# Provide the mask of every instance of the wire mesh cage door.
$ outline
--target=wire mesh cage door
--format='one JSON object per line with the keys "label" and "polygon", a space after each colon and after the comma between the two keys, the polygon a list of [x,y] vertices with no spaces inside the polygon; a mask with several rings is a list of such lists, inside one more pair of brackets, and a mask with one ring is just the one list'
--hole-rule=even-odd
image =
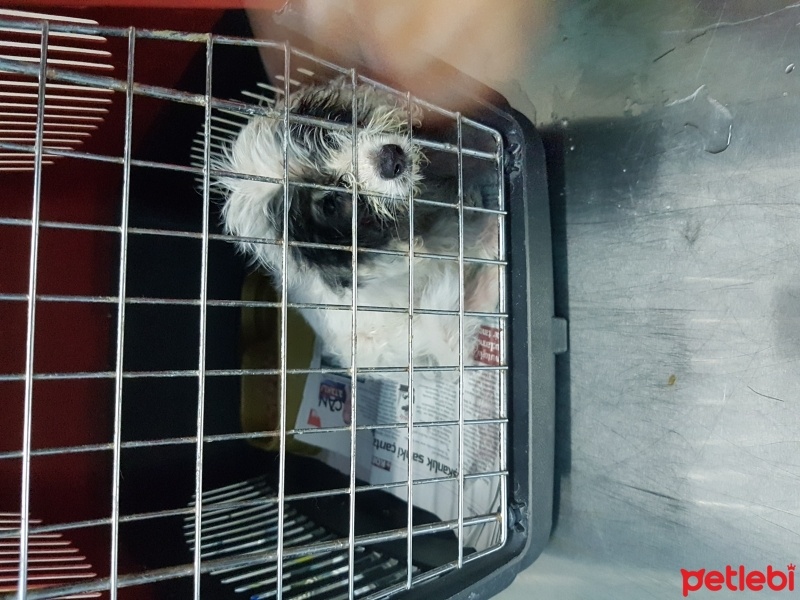
{"label": "wire mesh cage door", "polygon": [[[10,130],[30,129],[25,135],[0,139],[0,152],[13,154],[0,220],[2,262],[11,266],[0,280],[0,315],[6,336],[0,367],[4,403],[1,512],[16,516],[0,532],[0,546],[14,570],[0,597],[45,598],[97,594],[103,597],[379,598],[423,594],[445,597],[497,591],[540,552],[549,533],[552,485],[553,334],[549,224],[541,147],[531,126],[504,107],[482,102],[474,115],[451,112],[283,43],[230,35],[106,27],[96,24],[0,14],[0,30],[25,38],[28,55],[0,57],[0,91],[25,88],[29,105],[9,107]],[[70,538],[92,566],[88,576],[37,581],[38,542],[52,535]],[[107,69],[61,62],[62,39],[102,42]],[[157,59],[174,51],[188,55],[186,70],[166,84]],[[263,74],[259,52],[284,65],[281,73]],[[92,132],[85,144],[60,144],[67,131]],[[336,89],[337,110],[320,110],[319,96]],[[236,193],[253,212],[234,222]],[[60,111],[59,107],[102,107],[102,112]],[[428,136],[424,122],[448,123]],[[248,130],[256,141],[242,150]]]}

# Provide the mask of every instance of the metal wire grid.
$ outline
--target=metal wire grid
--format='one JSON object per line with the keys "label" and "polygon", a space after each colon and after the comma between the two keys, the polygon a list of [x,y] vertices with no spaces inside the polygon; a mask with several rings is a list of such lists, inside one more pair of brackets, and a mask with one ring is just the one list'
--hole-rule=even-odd
{"label": "metal wire grid", "polygon": [[[208,243],[217,240],[234,241],[233,237],[209,232],[211,177],[220,175],[280,183],[288,181],[288,167],[282,180],[216,171],[209,167],[212,148],[212,110],[221,110],[248,117],[259,115],[280,116],[288,130],[289,121],[331,128],[339,125],[289,112],[286,106],[278,112],[273,108],[212,97],[212,59],[215,46],[226,45],[269,47],[284,52],[283,97],[291,96],[292,58],[300,58],[349,77],[352,87],[364,82],[395,94],[399,93],[350,69],[342,68],[284,44],[224,36],[88,26],[0,21],[0,26],[40,33],[40,61],[32,65],[6,58],[0,59],[0,71],[35,76],[38,80],[36,137],[33,144],[1,142],[0,149],[34,153],[32,218],[0,218],[0,225],[29,227],[31,232],[28,294],[0,294],[0,301],[27,302],[27,322],[24,373],[0,375],[0,380],[25,382],[22,450],[2,453],[0,459],[18,458],[22,461],[21,514],[29,515],[31,457],[101,451],[113,452],[113,481],[111,515],[107,518],[42,526],[21,518],[19,530],[0,532],[0,537],[19,537],[19,579],[16,598],[51,598],[56,591],[28,590],[29,547],[32,535],[102,525],[112,527],[109,577],[57,588],[60,595],[107,590],[113,600],[119,588],[179,577],[193,577],[193,598],[200,598],[201,575],[214,570],[276,562],[276,582],[283,581],[286,560],[344,549],[348,555],[348,598],[356,595],[354,572],[357,549],[388,540],[405,539],[407,543],[406,578],[395,585],[371,594],[370,598],[385,597],[464,566],[502,547],[506,539],[506,403],[501,401],[498,419],[466,420],[464,414],[464,373],[472,370],[498,371],[501,399],[506,397],[505,325],[500,327],[500,366],[467,365],[463,356],[464,318],[478,316],[506,319],[505,276],[499,277],[500,313],[466,313],[464,297],[464,265],[474,261],[505,268],[504,235],[500,235],[498,260],[465,258],[462,235],[457,257],[415,253],[412,243],[408,253],[394,253],[410,257],[409,282],[413,283],[413,257],[458,261],[461,290],[458,312],[414,309],[413,285],[409,286],[408,309],[359,307],[354,285],[351,306],[313,305],[332,310],[350,309],[354,332],[358,311],[406,312],[409,318],[408,355],[413,356],[412,318],[416,314],[457,315],[459,320],[459,415],[450,421],[414,422],[410,413],[408,423],[361,425],[356,422],[358,380],[352,378],[352,426],[322,430],[350,432],[350,486],[312,494],[316,497],[346,493],[351,500],[348,538],[286,547],[283,534],[287,503],[310,495],[286,493],[286,440],[289,435],[301,436],[309,430],[289,428],[285,416],[287,376],[298,374],[407,372],[411,399],[415,372],[448,370],[448,367],[366,368],[356,366],[357,340],[353,333],[350,369],[287,369],[287,309],[311,306],[289,302],[284,288],[279,302],[252,302],[208,299]],[[206,369],[204,352],[200,351],[197,369],[153,371],[124,371],[123,360],[126,306],[134,304],[175,304],[200,307],[198,348],[205,348],[208,307],[272,307],[281,310],[280,369]],[[275,550],[202,561],[203,515],[213,513],[213,507],[203,507],[203,464],[205,443],[278,436],[281,448],[277,496],[277,536]],[[34,372],[34,335],[38,302],[114,303],[117,308],[116,370],[58,374]],[[33,383],[40,380],[109,379],[114,381],[114,438],[111,443],[55,448],[31,448]],[[66,296],[37,294],[39,232],[45,228],[99,231],[120,235],[118,296]],[[356,432],[390,428],[406,430],[411,450],[415,427],[458,426],[460,464],[457,475],[423,480],[413,478],[410,460],[406,482],[380,485],[359,485],[355,477]],[[108,156],[44,145],[43,131],[47,81],[112,90],[125,94],[125,143],[123,156]],[[123,172],[122,217],[119,227],[40,220],[43,158],[46,154],[122,165]],[[165,446],[195,444],[195,503],[189,508],[125,515],[119,512],[119,486],[121,451],[128,448]],[[195,436],[139,441],[122,441],[122,383],[131,378],[195,377],[199,379]],[[198,299],[126,297],[128,237],[132,235],[174,236],[201,240],[202,248],[201,285]],[[136,95],[200,106],[204,111],[202,168],[133,159],[131,149],[133,100]],[[128,223],[131,166],[187,172],[202,178],[203,223],[201,232],[132,228]],[[203,436],[206,377],[276,374],[280,379],[280,425],[277,431]],[[119,574],[119,524],[176,516],[194,517],[194,563],[133,574]],[[134,76],[136,42],[142,38],[205,44],[206,57],[206,93],[195,94],[136,83]],[[415,527],[412,514],[415,487],[430,482],[457,481],[461,493],[468,478],[500,477],[500,512],[470,517],[464,515],[463,497],[459,500],[458,519]],[[51,67],[47,57],[50,32],[124,37],[128,39],[127,74],[125,81]],[[505,210],[464,207],[463,162],[466,156],[491,162],[502,175],[503,153],[501,135],[477,122],[406,94],[398,94],[406,101],[455,120],[459,139],[455,145],[415,139],[423,147],[457,154],[459,174],[458,221],[462,232],[464,211],[471,210],[496,214],[502,233]],[[465,556],[463,543],[459,543],[457,560],[420,574],[413,565],[413,539],[431,533],[454,530],[461,541],[465,528],[500,521],[501,539],[496,546]],[[408,515],[406,528],[355,536],[356,492],[402,486],[407,489]],[[467,425],[499,425],[501,440],[500,470],[488,473],[464,474],[464,432]],[[494,153],[462,147],[465,124],[491,135],[497,143]],[[353,280],[356,281],[358,253],[391,251],[356,248],[357,219],[353,210],[353,246],[307,245],[351,252]],[[415,204],[442,205],[435,201],[415,197],[409,196],[413,240],[413,212]],[[285,272],[288,248],[302,243],[244,239],[281,245]],[[283,240],[288,237],[288,211],[284,211]],[[503,176],[498,177],[498,198],[504,199]],[[353,117],[354,161],[357,150],[356,121]],[[283,598],[283,587],[277,584],[275,598]],[[288,202],[288,186],[284,185],[284,202]],[[359,189],[351,190],[355,202]],[[246,508],[248,502],[232,503]]]}

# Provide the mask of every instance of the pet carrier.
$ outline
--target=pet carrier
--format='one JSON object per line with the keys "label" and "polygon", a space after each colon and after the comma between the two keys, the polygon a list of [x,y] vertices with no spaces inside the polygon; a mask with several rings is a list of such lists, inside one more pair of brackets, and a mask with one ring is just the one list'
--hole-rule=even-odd
{"label": "pet carrier", "polygon": [[[544,548],[551,526],[555,354],[565,346],[564,322],[554,318],[549,218],[543,152],[533,126],[489,91],[469,115],[453,112],[382,84],[377,76],[321,60],[288,43],[251,39],[243,13],[97,10],[96,21],[0,10],[0,302],[0,597],[209,598],[296,598],[487,597],[506,586]],[[461,224],[471,210],[487,215],[498,225],[493,260],[465,256],[463,239],[454,255],[397,255],[458,265],[461,293],[457,311],[427,310],[429,317],[455,319],[461,339],[466,318],[483,319],[475,355],[460,351],[457,365],[360,369],[355,341],[351,365],[327,364],[321,343],[295,309],[348,310],[354,323],[368,311],[405,315],[409,324],[422,312],[409,292],[405,307],[361,307],[356,286],[351,305],[309,307],[289,297],[239,255],[219,216],[225,195],[213,183],[222,175],[260,181],[257,173],[221,173],[218,161],[247,120],[260,116],[324,130],[343,125],[295,113],[282,101],[299,88],[344,77],[344,86],[369,85],[415,113],[449,122],[438,139],[412,139],[428,157],[441,156],[461,183],[448,209]],[[496,272],[497,312],[472,313],[464,306],[464,271],[473,263]],[[488,174],[496,207],[466,207],[464,179],[477,172]],[[273,243],[284,258],[303,243],[258,239],[247,243]],[[363,249],[321,246],[320,252],[347,252],[356,270]],[[438,202],[411,194],[410,210]],[[285,67],[266,75],[263,54]],[[358,140],[356,122],[347,129]]]}

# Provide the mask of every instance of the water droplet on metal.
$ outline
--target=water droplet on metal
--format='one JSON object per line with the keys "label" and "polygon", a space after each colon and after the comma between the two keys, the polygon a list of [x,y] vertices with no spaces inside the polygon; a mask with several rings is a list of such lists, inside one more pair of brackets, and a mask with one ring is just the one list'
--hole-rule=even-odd
{"label": "water droplet on metal", "polygon": [[785,69],[785,73],[789,74],[790,73],[795,69],[795,65],[794,63],[790,63]]}
{"label": "water droplet on metal", "polygon": [[684,98],[668,103],[667,107],[674,107],[682,112],[684,127],[690,127],[699,131],[704,139],[704,150],[714,155],[728,149],[731,142],[733,121],[733,115],[729,109],[710,95],[704,84],[690,95]]}

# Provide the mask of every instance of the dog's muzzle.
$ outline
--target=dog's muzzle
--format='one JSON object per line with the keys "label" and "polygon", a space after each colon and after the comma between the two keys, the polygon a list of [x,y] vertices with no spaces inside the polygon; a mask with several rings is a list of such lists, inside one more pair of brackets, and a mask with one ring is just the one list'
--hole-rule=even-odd
{"label": "dog's muzzle", "polygon": [[380,176],[384,179],[394,179],[401,175],[407,168],[407,158],[405,153],[399,145],[393,144],[386,144],[380,150],[377,157],[378,169]]}

